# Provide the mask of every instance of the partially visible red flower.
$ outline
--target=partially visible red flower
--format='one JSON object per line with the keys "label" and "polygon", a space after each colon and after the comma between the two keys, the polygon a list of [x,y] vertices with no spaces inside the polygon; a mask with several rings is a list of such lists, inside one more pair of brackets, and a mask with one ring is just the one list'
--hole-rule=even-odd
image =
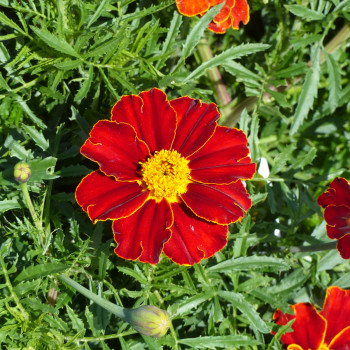
{"label": "partially visible red flower", "polygon": [[176,263],[190,265],[210,257],[225,246],[227,242],[228,225],[242,218],[251,206],[251,201],[241,179],[249,179],[254,175],[256,167],[251,163],[246,135],[241,130],[224,127],[217,124],[220,115],[215,104],[209,104],[187,97],[182,97],[169,101],[165,93],[157,88],[136,95],[123,96],[112,109],[111,121],[101,120],[95,124],[88,139],[81,148],[81,154],[98,163],[99,169],[86,176],[76,188],[76,200],[93,222],[109,220],[113,220],[112,228],[117,246],[115,253],[122,258],[157,264],[162,251]]}
{"label": "partially visible red flower", "polygon": [[288,350],[345,350],[350,349],[350,290],[344,290],[338,287],[328,287],[322,311],[318,312],[314,307],[307,303],[300,303],[290,306],[294,312],[294,315],[288,314],[284,314],[281,310],[277,310],[273,316],[274,321],[280,325],[286,325],[290,320],[295,319],[291,327],[295,331],[283,334],[281,338],[281,342],[286,345]]}
{"label": "partially visible red flower", "polygon": [[324,217],[327,224],[327,234],[329,238],[338,240],[337,244],[337,248],[341,256],[345,259],[350,259],[350,186],[347,180],[343,178],[335,178],[331,183],[327,191],[318,197],[317,202],[321,207],[325,208],[324,213]]}
{"label": "partially visible red flower", "polygon": [[219,33],[225,33],[226,29],[231,27],[234,29],[239,29],[239,23],[242,22],[245,24],[247,24],[249,20],[249,6],[246,0],[176,0],[176,2],[179,12],[184,15],[187,16],[203,15],[212,7],[225,2],[221,10],[215,17],[213,21],[209,24],[208,29],[214,32]]}

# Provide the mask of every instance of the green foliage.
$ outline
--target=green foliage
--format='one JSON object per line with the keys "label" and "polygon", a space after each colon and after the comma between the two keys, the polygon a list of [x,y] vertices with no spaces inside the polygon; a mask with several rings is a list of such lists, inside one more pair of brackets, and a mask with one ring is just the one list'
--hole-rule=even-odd
{"label": "green foliage", "polygon": [[[311,249],[328,242],[322,211],[315,201],[337,175],[349,178],[350,120],[350,58],[348,54],[350,9],[348,0],[264,0],[248,0],[251,8],[250,23],[238,31],[230,30],[223,36],[207,31],[206,26],[220,9],[215,7],[200,18],[179,15],[173,0],[146,1],[124,0],[84,0],[30,1],[0,0],[0,253],[0,348],[9,349],[257,349],[282,349],[278,339],[290,327],[289,323],[273,337],[269,331],[278,329],[271,320],[276,307],[288,312],[290,303],[309,301],[321,307],[327,286],[335,285],[350,289],[350,267],[334,249],[328,252]],[[80,180],[95,167],[78,153],[94,123],[110,117],[110,109],[122,95],[137,93],[157,86],[167,91],[169,99],[185,95],[217,103],[222,116],[220,123],[230,127],[238,126],[246,132],[253,161],[259,166],[265,161],[269,171],[263,177],[259,172],[246,184],[254,205],[241,222],[231,225],[228,245],[213,257],[192,267],[176,265],[165,257],[155,266],[120,259],[112,252],[115,247],[109,221],[93,225],[75,202],[74,191]],[[167,310],[172,319],[173,326],[167,335],[157,340],[139,335],[123,321],[60,282],[56,275],[63,272],[104,299],[128,308],[151,304]],[[13,178],[13,167],[19,161],[25,161],[31,166],[32,174],[28,186],[45,238],[44,244],[25,204],[19,185]],[[214,78],[219,73],[230,100],[225,102]]]}

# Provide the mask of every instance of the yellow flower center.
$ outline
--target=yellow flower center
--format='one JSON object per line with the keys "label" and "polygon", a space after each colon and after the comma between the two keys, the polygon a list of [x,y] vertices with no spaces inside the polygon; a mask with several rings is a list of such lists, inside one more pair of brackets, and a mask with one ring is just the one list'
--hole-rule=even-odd
{"label": "yellow flower center", "polygon": [[165,197],[170,204],[178,201],[178,195],[187,192],[187,186],[190,182],[190,170],[188,166],[189,161],[184,158],[176,150],[162,150],[149,157],[146,161],[141,164],[141,171],[142,179],[139,183],[143,188],[148,190],[151,192],[151,196],[159,203]]}

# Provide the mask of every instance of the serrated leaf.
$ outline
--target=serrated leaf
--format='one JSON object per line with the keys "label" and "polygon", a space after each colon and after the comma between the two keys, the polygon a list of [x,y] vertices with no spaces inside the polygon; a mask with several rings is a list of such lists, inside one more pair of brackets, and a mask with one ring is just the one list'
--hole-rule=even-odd
{"label": "serrated leaf", "polygon": [[301,38],[292,39],[290,42],[291,42],[292,46],[296,49],[310,45],[321,40],[322,39],[322,35],[318,34],[311,34],[309,35],[305,35]]}
{"label": "serrated leaf", "polygon": [[2,213],[6,211],[14,209],[21,208],[23,207],[17,199],[13,199],[9,200],[4,200],[0,201],[0,212]]}
{"label": "serrated leaf", "polygon": [[207,69],[213,68],[219,65],[223,65],[228,61],[242,57],[250,54],[259,52],[268,49],[271,45],[263,44],[242,44],[225,51],[222,53],[205,62],[198,67],[190,74],[184,79],[182,83],[184,84],[189,81],[197,78],[204,74]]}
{"label": "serrated leaf", "polygon": [[325,16],[321,13],[310,9],[300,5],[285,5],[286,8],[295,15],[302,18],[307,21],[322,20]]}
{"label": "serrated leaf", "polygon": [[186,40],[181,55],[183,59],[187,58],[191,53],[201,39],[204,31],[207,28],[209,24],[220,11],[225,3],[222,3],[212,8],[203,16],[200,19],[186,36]]}
{"label": "serrated leaf", "polygon": [[9,18],[2,12],[0,12],[0,22],[2,25],[6,25],[17,31],[26,36],[28,36],[28,34],[14,22]]}
{"label": "serrated leaf", "polygon": [[93,13],[93,14],[90,19],[87,25],[87,28],[89,28],[98,18],[101,14],[109,0],[102,0],[99,5],[97,9],[91,13]]}
{"label": "serrated leaf", "polygon": [[72,56],[78,58],[80,57],[78,53],[74,50],[74,48],[67,43],[64,39],[56,36],[45,29],[40,29],[33,26],[30,26],[31,28],[39,38],[49,46],[57,51],[58,51],[67,55]]}
{"label": "serrated leaf", "polygon": [[81,60],[77,59],[75,60],[65,60],[65,61],[54,64],[55,67],[61,70],[69,70],[78,68],[83,63]]}
{"label": "serrated leaf", "polygon": [[85,79],[85,80],[81,87],[78,91],[74,98],[75,103],[76,102],[79,102],[86,97],[89,91],[93,78],[93,66],[90,66],[87,79]]}
{"label": "serrated leaf", "polygon": [[263,333],[269,333],[271,330],[266,324],[260,317],[253,306],[248,302],[242,294],[238,293],[222,291],[220,291],[216,294],[220,297],[231,303],[234,307],[241,311],[241,312],[252,324],[258,330]]}
{"label": "serrated leaf", "polygon": [[54,179],[59,177],[58,175],[49,173],[49,169],[55,166],[57,161],[57,158],[52,157],[48,157],[44,159],[39,159],[29,160],[26,162],[30,165],[32,172],[32,174],[29,180],[29,182],[40,182],[43,180],[49,180]]}
{"label": "serrated leaf", "polygon": [[178,339],[178,343],[184,344],[198,349],[209,349],[226,348],[230,349],[236,346],[242,346],[257,345],[261,343],[250,337],[242,335],[229,335],[227,336],[212,336],[192,338]]}
{"label": "serrated leaf", "polygon": [[311,109],[315,98],[317,96],[318,86],[320,75],[320,49],[319,45],[313,50],[312,61],[312,65],[309,70],[306,76],[300,95],[298,100],[298,104],[294,115],[290,131],[290,136],[296,133]]}
{"label": "serrated leaf", "polygon": [[118,270],[125,274],[130,276],[134,278],[138,281],[143,284],[148,284],[148,282],[146,278],[140,271],[136,271],[132,269],[125,267],[121,267],[123,266],[119,267],[118,266]]}
{"label": "serrated leaf", "polygon": [[41,149],[45,151],[49,146],[49,142],[47,141],[42,133],[34,128],[34,127],[23,124],[21,126],[24,130],[33,140]]}
{"label": "serrated leaf", "polygon": [[177,309],[175,314],[172,316],[177,316],[181,315],[182,316],[187,313],[191,311],[193,308],[197,308],[198,305],[211,299],[213,295],[213,291],[206,291],[208,292],[198,294],[185,300],[184,302],[179,305]]}
{"label": "serrated leaf", "polygon": [[330,105],[331,109],[331,113],[335,112],[334,111],[338,106],[339,100],[341,93],[341,76],[339,68],[339,65],[335,60],[332,55],[328,54],[324,49],[324,54],[326,59],[326,63],[328,74],[328,83],[329,97],[328,101]]}
{"label": "serrated leaf", "polygon": [[309,152],[305,155],[303,155],[300,157],[298,157],[296,161],[294,161],[292,168],[295,169],[302,169],[307,165],[311,163],[316,156],[317,150],[317,148],[316,147],[312,147]]}
{"label": "serrated leaf", "polygon": [[256,163],[258,161],[259,157],[259,149],[258,145],[259,141],[258,138],[259,120],[256,114],[252,118],[250,126],[250,132],[248,138],[248,142],[250,150],[252,162]]}
{"label": "serrated leaf", "polygon": [[284,260],[279,258],[260,256],[250,256],[248,257],[242,257],[234,259],[227,260],[223,262],[217,264],[207,269],[208,272],[219,272],[242,271],[249,271],[255,269],[261,271],[282,271],[290,269],[290,265]]}
{"label": "serrated leaf", "polygon": [[83,321],[80,319],[79,318],[74,311],[69,305],[66,305],[67,314],[71,321],[72,328],[79,332],[85,330]]}
{"label": "serrated leaf", "polygon": [[20,282],[24,280],[35,279],[56,273],[61,272],[69,268],[69,266],[65,264],[57,262],[53,262],[55,263],[45,263],[37,265],[32,265],[25,269],[15,278],[15,282],[19,283]]}
{"label": "serrated leaf", "polygon": [[274,73],[273,76],[277,78],[290,78],[298,75],[302,75],[306,73],[307,73],[308,69],[307,63],[301,62],[299,63],[294,64],[287,68]]}

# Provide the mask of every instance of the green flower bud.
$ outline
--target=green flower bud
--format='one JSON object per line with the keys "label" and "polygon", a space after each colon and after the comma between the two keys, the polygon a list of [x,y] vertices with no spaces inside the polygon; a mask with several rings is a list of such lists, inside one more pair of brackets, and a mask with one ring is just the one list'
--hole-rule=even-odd
{"label": "green flower bud", "polygon": [[135,330],[144,335],[151,336],[157,338],[164,336],[168,330],[171,322],[169,317],[166,311],[159,308],[155,306],[150,305],[146,305],[140,307],[136,309],[128,309],[126,313],[126,320]]}
{"label": "green flower bud", "polygon": [[31,170],[29,165],[25,163],[21,162],[19,163],[17,163],[14,168],[14,176],[17,181],[23,183],[27,182],[31,176]]}

